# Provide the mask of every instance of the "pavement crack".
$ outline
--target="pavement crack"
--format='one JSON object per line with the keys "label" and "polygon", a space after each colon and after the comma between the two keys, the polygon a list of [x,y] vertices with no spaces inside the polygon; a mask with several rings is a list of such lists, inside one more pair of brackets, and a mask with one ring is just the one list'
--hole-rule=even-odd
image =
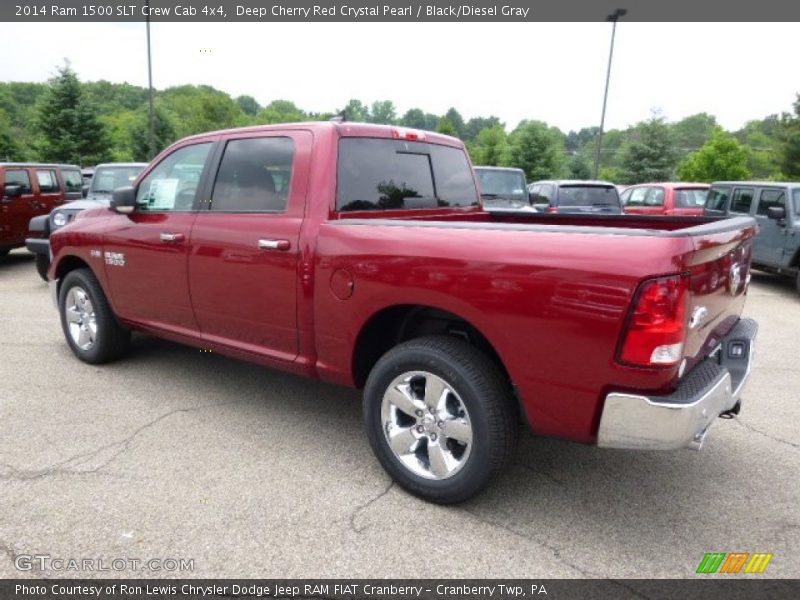
{"label": "pavement crack", "polygon": [[[133,441],[140,435],[170,417],[177,414],[193,412],[209,408],[213,408],[242,402],[236,401],[210,404],[193,407],[175,409],[165,413],[142,425],[136,429],[124,439],[109,443],[93,450],[76,454],[56,463],[40,469],[21,469],[6,463],[0,463],[0,480],[28,481],[41,479],[49,476],[64,474],[73,475],[94,474],[99,472],[127,451]],[[106,451],[110,451],[109,456],[95,467],[88,469],[82,469],[76,468],[89,462]]]}
{"label": "pavement crack", "polygon": [[748,430],[758,434],[779,443],[787,445],[796,448],[800,448],[800,444],[796,443],[774,436],[751,425],[740,418],[736,418],[735,421]]}
{"label": "pavement crack", "polygon": [[519,462],[512,465],[526,470],[527,470],[533,473],[533,474],[541,476],[558,485],[562,486],[566,486],[566,483],[562,480],[540,469],[534,467],[525,463]]}
{"label": "pavement crack", "polygon": [[562,556],[561,551],[557,546],[528,535],[515,529],[506,523],[498,520],[488,518],[475,512],[464,509],[466,513],[484,524],[494,527],[502,529],[514,536],[542,547],[551,552],[555,559],[576,571],[584,578],[602,578],[602,575],[595,573],[576,564],[566,559]]}
{"label": "pavement crack", "polygon": [[358,516],[386,495],[391,490],[394,485],[394,481],[391,480],[384,490],[363,504],[356,507],[351,514],[350,519],[350,524],[351,528],[355,533],[359,534],[368,528],[367,526],[359,527],[356,523]]}

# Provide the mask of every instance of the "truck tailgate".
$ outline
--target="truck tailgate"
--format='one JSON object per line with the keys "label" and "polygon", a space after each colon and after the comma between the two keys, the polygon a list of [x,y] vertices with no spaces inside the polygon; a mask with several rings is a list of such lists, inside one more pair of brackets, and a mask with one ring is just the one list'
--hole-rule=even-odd
{"label": "truck tailgate", "polygon": [[688,324],[684,355],[689,369],[713,351],[723,337],[733,328],[742,312],[749,281],[753,238],[757,233],[757,223],[751,219],[746,227],[720,232],[691,234],[694,250],[687,259],[686,264],[689,270],[690,282],[690,304],[688,310]]}

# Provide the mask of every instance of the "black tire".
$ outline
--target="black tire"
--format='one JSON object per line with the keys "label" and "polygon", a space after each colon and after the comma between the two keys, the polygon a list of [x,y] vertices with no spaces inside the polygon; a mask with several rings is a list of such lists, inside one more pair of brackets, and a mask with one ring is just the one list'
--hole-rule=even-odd
{"label": "black tire", "polygon": [[[59,293],[59,310],[62,327],[66,341],[77,358],[91,364],[101,364],[113,361],[121,357],[127,352],[130,342],[130,331],[122,327],[117,320],[99,283],[93,273],[88,269],[78,269],[68,273],[62,282]],[[78,292],[84,293],[90,301],[96,329],[93,341],[83,349],[73,337],[67,319],[67,304],[75,302]],[[69,297],[73,289],[76,295]]]}
{"label": "black tire", "polygon": [[4,248],[0,248],[0,258],[5,257],[11,250],[11,248],[6,247]]}
{"label": "black tire", "polygon": [[35,254],[35,264],[37,272],[44,281],[48,281],[47,272],[49,268],[50,264],[49,256],[42,254]]}
{"label": "black tire", "polygon": [[[396,346],[380,359],[370,373],[364,391],[364,416],[367,436],[377,457],[384,468],[397,483],[411,493],[429,501],[444,504],[461,502],[480,492],[509,463],[515,449],[518,435],[518,413],[509,384],[495,363],[474,347],[459,339],[447,336],[434,336],[415,339]],[[395,379],[414,370],[431,373],[443,380],[456,395],[465,409],[471,425],[471,448],[459,470],[443,479],[429,479],[414,472],[402,462],[391,449],[384,432],[382,405],[384,395]]]}

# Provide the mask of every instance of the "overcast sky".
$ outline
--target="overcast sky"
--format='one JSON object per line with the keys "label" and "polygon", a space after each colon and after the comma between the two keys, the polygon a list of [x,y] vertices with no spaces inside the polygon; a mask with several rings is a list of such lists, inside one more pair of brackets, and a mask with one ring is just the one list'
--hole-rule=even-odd
{"label": "overcast sky", "polygon": [[[328,111],[342,107],[351,97],[366,101],[393,99],[400,114],[413,107],[440,114],[454,105],[464,117],[497,115],[511,128],[522,119],[539,119],[566,130],[598,124],[611,29],[607,23],[488,23],[318,23],[190,24],[160,23],[152,25],[154,84],[158,89],[181,84],[209,84],[234,96],[248,93],[263,105],[274,99],[289,99],[305,110]],[[716,115],[721,125],[734,130],[749,120],[789,110],[800,87],[800,72],[796,68],[800,23],[751,24],[621,23],[618,27],[606,123],[608,128],[622,128],[648,117],[654,107],[672,121],[702,111]],[[65,57],[69,59],[82,80],[107,80],[147,86],[145,25],[141,24],[64,23],[5,24],[0,39],[0,81],[46,81]]]}

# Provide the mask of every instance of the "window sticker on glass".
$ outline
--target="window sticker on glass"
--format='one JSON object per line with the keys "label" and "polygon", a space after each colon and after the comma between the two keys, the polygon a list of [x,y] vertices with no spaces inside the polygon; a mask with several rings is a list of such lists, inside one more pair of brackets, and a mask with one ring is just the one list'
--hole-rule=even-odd
{"label": "window sticker on glass", "polygon": [[175,198],[180,180],[176,178],[160,179],[151,181],[149,192],[147,196],[148,200],[148,208],[152,210],[169,210],[173,208],[175,204]]}

